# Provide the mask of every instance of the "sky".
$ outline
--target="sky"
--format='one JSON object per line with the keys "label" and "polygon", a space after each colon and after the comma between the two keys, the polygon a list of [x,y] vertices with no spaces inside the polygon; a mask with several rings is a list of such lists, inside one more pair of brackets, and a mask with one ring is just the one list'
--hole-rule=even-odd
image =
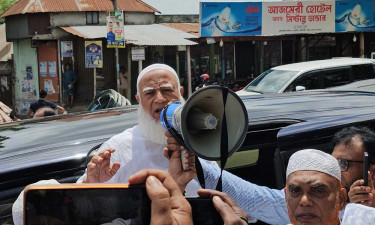
{"label": "sky", "polygon": [[[183,15],[192,14],[199,15],[199,2],[203,0],[141,0],[144,2],[155,8],[160,11],[162,15]],[[206,0],[208,1],[203,1],[206,2],[212,1],[219,2],[233,2],[233,0]],[[237,1],[246,1],[244,0],[234,0]]]}

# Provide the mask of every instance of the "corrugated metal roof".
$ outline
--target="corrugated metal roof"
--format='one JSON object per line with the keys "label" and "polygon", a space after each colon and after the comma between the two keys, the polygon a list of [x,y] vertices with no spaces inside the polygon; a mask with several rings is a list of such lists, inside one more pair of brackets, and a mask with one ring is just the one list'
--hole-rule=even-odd
{"label": "corrugated metal roof", "polygon": [[191,34],[197,37],[199,37],[199,24],[197,23],[162,23],[162,25],[166,26],[183,31],[184,32]]}
{"label": "corrugated metal roof", "polygon": [[[0,16],[5,18],[6,16],[29,13],[57,12],[87,11],[109,11],[113,10],[113,5],[111,0],[20,0],[11,7]],[[158,12],[158,10],[139,0],[117,0],[117,6],[118,10],[122,10],[128,12]]]}
{"label": "corrugated metal roof", "polygon": [[[197,43],[186,39],[193,38],[197,38],[194,35],[169,27],[158,24],[153,24],[149,25],[125,25],[124,27],[125,39],[127,43],[131,43],[136,45],[155,46],[166,46],[189,45],[196,45]],[[82,26],[60,27],[68,32],[83,38],[90,39],[106,38],[106,25],[100,26]]]}
{"label": "corrugated metal roof", "polygon": [[11,58],[11,56],[13,53],[13,43],[11,42],[6,42],[6,33],[5,24],[1,24],[0,27],[0,61],[6,62],[7,61]]}

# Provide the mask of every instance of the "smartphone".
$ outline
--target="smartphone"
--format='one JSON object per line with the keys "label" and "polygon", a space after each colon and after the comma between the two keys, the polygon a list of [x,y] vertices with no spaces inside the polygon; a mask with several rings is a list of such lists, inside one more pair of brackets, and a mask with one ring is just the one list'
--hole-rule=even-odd
{"label": "smartphone", "polygon": [[131,186],[124,184],[60,184],[58,185],[34,185],[26,187],[24,193],[24,224],[27,225],[41,224],[39,225],[56,224],[60,225],[69,224],[73,225],[96,224],[150,224],[151,208],[151,203],[144,186]]}
{"label": "smartphone", "polygon": [[217,211],[213,204],[212,199],[202,198],[186,198],[190,204],[192,209],[193,224],[204,225],[214,225],[223,224],[223,221],[220,215]]}
{"label": "smartphone", "polygon": [[362,186],[368,186],[368,153],[366,152],[364,152],[364,158],[363,169],[363,173],[364,185]]}

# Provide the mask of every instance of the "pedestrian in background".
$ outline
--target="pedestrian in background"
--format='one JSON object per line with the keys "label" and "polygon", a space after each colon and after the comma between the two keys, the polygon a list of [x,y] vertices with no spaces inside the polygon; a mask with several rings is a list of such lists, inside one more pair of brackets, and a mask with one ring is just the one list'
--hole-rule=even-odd
{"label": "pedestrian in background", "polygon": [[65,70],[63,76],[63,83],[64,95],[65,101],[64,99],[65,104],[64,107],[67,108],[68,106],[73,107],[74,97],[74,85],[76,84],[78,77],[78,75],[72,70],[71,65],[70,63],[66,63],[65,66]]}

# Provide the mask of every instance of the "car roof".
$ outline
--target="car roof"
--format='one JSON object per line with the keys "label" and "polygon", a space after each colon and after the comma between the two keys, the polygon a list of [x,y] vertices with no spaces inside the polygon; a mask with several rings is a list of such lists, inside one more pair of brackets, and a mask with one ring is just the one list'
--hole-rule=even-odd
{"label": "car roof", "polygon": [[336,67],[362,64],[375,63],[375,61],[371,59],[357,58],[332,58],[334,59],[319,60],[304,62],[295,63],[284,65],[273,67],[272,70],[281,70],[300,71],[305,71],[316,70],[320,69]]}

